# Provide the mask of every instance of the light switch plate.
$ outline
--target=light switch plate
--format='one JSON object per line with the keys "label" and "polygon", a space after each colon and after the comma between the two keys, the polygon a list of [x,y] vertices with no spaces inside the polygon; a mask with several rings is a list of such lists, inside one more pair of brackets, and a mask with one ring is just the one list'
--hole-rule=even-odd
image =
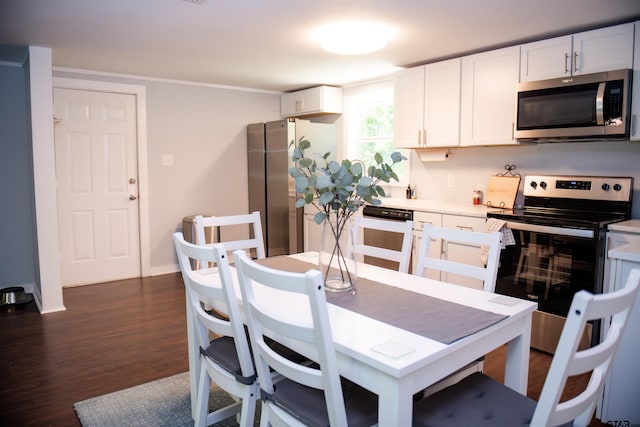
{"label": "light switch plate", "polygon": [[162,165],[165,166],[173,166],[173,155],[169,154],[163,154],[162,157]]}

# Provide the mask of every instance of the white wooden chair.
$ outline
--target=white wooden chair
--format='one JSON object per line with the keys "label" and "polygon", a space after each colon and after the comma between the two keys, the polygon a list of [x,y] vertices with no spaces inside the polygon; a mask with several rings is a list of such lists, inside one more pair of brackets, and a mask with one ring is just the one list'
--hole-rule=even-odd
{"label": "white wooden chair", "polygon": [[[497,231],[490,233],[440,227],[424,224],[417,265],[413,274],[425,276],[427,270],[436,270],[450,274],[460,275],[483,281],[483,290],[494,293],[501,247],[501,233]],[[461,244],[479,247],[479,252],[483,246],[488,246],[488,255],[486,265],[482,266],[462,263],[443,258],[432,257],[429,253],[431,244],[439,239],[443,241],[443,245],[451,243]]]}
{"label": "white wooden chair", "polygon": [[[292,273],[267,268],[249,259],[244,251],[235,251],[234,258],[243,299],[243,304],[248,325],[262,394],[261,426],[285,426],[322,425],[340,426],[355,425],[374,425],[377,421],[377,396],[353,384],[341,380],[338,371],[322,276],[318,270],[311,270],[305,273]],[[318,364],[312,365],[296,363],[273,351],[268,344],[265,336],[267,332],[290,344],[300,342],[308,351],[304,354]],[[270,307],[269,301],[282,295],[299,296],[299,303],[291,306],[292,310],[285,312],[274,312]],[[275,387],[268,374],[270,367],[285,377]]]}
{"label": "white wooden chair", "polygon": [[[587,426],[590,422],[601,394],[615,354],[640,290],[640,269],[635,269],[631,273],[624,288],[614,292],[594,295],[582,290],[575,294],[554,356],[538,402],[527,397],[480,373],[470,376],[459,383],[414,404],[414,425],[435,427],[456,425],[509,426],[523,425],[540,426]],[[607,334],[598,345],[579,351],[578,347],[587,321],[601,319],[610,324]],[[582,374],[591,372],[589,381],[585,389],[577,396],[559,403],[568,377]]]}
{"label": "white wooden chair", "polygon": [[[390,221],[372,218],[357,216],[354,221],[352,229],[352,236],[358,256],[363,255],[393,261],[398,263],[398,271],[408,273],[410,264],[413,234],[413,221]],[[371,229],[401,234],[403,238],[401,250],[393,250],[365,244],[363,237],[365,229]]]}
{"label": "white wooden chair", "polygon": [[229,241],[224,241],[225,247],[228,251],[234,251],[238,249],[251,250],[255,250],[255,256],[259,259],[265,258],[265,252],[260,213],[257,211],[250,214],[246,214],[226,216],[216,216],[204,217],[201,215],[195,216],[196,237],[195,244],[206,245],[205,234],[205,228],[212,227],[219,229],[226,226],[235,226],[245,224],[250,225],[250,231],[253,236],[253,238]]}
{"label": "white wooden chair", "polygon": [[[487,292],[494,292],[495,288],[501,248],[501,233],[497,231],[489,233],[433,226],[429,224],[424,224],[417,265],[413,273],[425,277],[428,271],[433,270],[465,277],[482,281],[483,290]],[[473,265],[435,257],[432,254],[441,255],[440,251],[430,251],[432,243],[442,241],[443,246],[451,243],[468,245],[478,248],[478,259],[480,264],[480,253],[483,247],[487,247],[487,262],[485,266]],[[422,395],[427,396],[445,388],[476,372],[482,372],[484,357],[482,357],[426,389]]]}
{"label": "white wooden chair", "polygon": [[[259,387],[233,283],[224,245],[202,246],[192,244],[184,240],[182,233],[178,232],[173,235],[185,286],[189,332],[192,346],[189,351],[199,356],[199,362],[190,367],[191,381],[197,380],[197,387],[194,397],[196,401],[195,426],[200,427],[224,420],[240,411],[240,426],[253,426],[255,410]],[[241,401],[208,414],[209,393],[212,380],[221,388]],[[204,274],[191,268],[190,258],[217,263],[217,272],[210,271]],[[212,312],[205,311],[202,302],[214,303],[217,307],[221,307],[226,316],[219,316]],[[216,273],[220,282],[220,286],[213,286],[205,281],[205,276]],[[209,332],[215,333],[218,338],[209,340]]]}

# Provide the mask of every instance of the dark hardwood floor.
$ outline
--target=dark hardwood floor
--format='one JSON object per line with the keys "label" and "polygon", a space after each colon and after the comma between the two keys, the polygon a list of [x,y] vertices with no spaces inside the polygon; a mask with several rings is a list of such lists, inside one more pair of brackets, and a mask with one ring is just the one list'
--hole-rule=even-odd
{"label": "dark hardwood floor", "polygon": [[[80,426],[72,406],[74,402],[133,386],[188,370],[187,353],[184,288],[179,274],[169,274],[150,278],[135,279],[64,289],[64,301],[67,311],[40,315],[33,302],[22,306],[1,307],[0,315],[0,427],[44,426]],[[538,398],[550,361],[551,356],[532,350],[528,394],[534,398]],[[485,372],[502,381],[505,352],[502,347],[488,355],[485,361]],[[586,379],[580,378],[568,384],[567,393],[571,394]],[[594,420],[592,427],[605,425]]]}

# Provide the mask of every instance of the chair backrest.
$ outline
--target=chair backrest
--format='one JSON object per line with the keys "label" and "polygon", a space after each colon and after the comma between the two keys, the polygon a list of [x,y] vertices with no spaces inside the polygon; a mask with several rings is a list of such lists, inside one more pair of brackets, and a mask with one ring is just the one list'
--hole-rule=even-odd
{"label": "chair backrest", "polygon": [[[612,361],[640,290],[640,269],[633,269],[630,274],[624,288],[614,292],[594,295],[585,291],[581,291],[575,294],[550,368],[531,422],[531,426],[555,426],[574,420],[574,426],[588,426],[611,367]],[[595,346],[578,352],[578,347],[587,321],[601,319],[606,322],[610,322],[606,336]],[[559,404],[560,399],[568,377],[581,374],[591,372],[588,385],[580,394]]]}
{"label": "chair backrest", "polygon": [[[305,386],[323,390],[331,425],[341,426],[347,425],[346,414],[327,309],[325,290],[321,274],[318,270],[310,270],[305,273],[292,273],[267,268],[249,259],[243,251],[235,251],[234,255],[246,318],[248,324],[261,390],[268,395],[274,394],[274,386],[269,373],[270,366],[283,376]],[[271,331],[290,345],[297,341],[309,351],[305,355],[318,362],[320,366],[309,366],[305,363],[295,362],[273,351],[267,343],[263,334],[265,330]],[[273,310],[268,303],[276,298],[288,298],[291,302],[291,309],[286,312]]]}
{"label": "chair backrest", "polygon": [[[208,246],[195,245],[185,241],[182,232],[176,232],[173,236],[185,286],[186,298],[193,314],[194,333],[197,337],[199,347],[204,349],[208,347],[210,340],[209,331],[221,336],[228,336],[234,339],[243,378],[250,378],[255,375],[255,371],[252,360],[229,265],[225,245],[219,243]],[[196,259],[217,263],[217,273],[209,271],[206,275],[217,274],[221,286],[214,286],[206,282],[205,275],[198,271],[192,269],[190,259]],[[201,302],[218,308],[225,316],[217,316],[206,311]]]}
{"label": "chair backrest", "polygon": [[232,226],[244,224],[248,224],[253,237],[248,239],[229,241],[225,241],[225,248],[229,251],[234,251],[240,249],[248,250],[255,249],[257,258],[261,259],[265,258],[264,240],[263,239],[260,213],[257,211],[248,214],[225,216],[216,216],[204,217],[201,215],[195,216],[196,236],[196,243],[202,245],[206,245],[205,234],[205,228],[212,227],[217,227]]}
{"label": "chair backrest", "polygon": [[[393,261],[398,263],[398,271],[408,273],[410,264],[413,234],[413,221],[392,221],[360,216],[356,216],[354,222],[352,229],[352,236],[358,256],[363,255]],[[402,246],[400,250],[396,250],[388,249],[364,243],[364,229],[370,229],[389,232],[396,233],[402,237]]]}
{"label": "chair backrest", "polygon": [[[483,291],[494,292],[495,288],[501,245],[501,233],[497,231],[490,233],[434,226],[429,224],[424,224],[417,263],[414,274],[425,277],[427,270],[437,270],[443,272],[475,278],[483,281]],[[480,253],[484,246],[488,248],[487,262],[484,266],[462,263],[441,257],[437,258],[430,255],[430,246],[435,241],[442,241],[443,246],[452,243],[479,247],[478,258],[480,262]]]}

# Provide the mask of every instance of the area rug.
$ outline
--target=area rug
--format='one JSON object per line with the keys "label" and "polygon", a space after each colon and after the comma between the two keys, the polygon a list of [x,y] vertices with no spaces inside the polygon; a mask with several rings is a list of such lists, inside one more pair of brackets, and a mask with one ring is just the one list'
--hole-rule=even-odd
{"label": "area rug", "polygon": [[[119,391],[81,401],[74,404],[75,411],[83,427],[122,427],[126,426],[163,427],[189,427],[194,425],[191,415],[189,381],[189,374],[183,373]],[[229,405],[233,402],[232,398],[213,383],[210,395],[209,404],[210,411]],[[235,417],[231,417],[214,425],[223,427],[230,426],[238,426]],[[259,408],[258,407],[255,426],[259,425]]]}

